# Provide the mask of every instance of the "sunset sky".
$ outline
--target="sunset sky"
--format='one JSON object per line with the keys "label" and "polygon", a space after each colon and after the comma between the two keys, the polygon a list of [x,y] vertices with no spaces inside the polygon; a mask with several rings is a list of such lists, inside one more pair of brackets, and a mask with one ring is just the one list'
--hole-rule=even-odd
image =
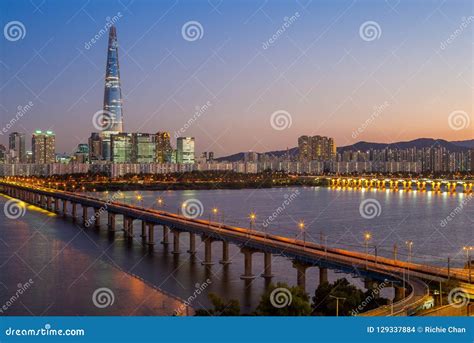
{"label": "sunset sky", "polygon": [[[26,132],[29,147],[31,133],[36,129],[51,129],[57,133],[57,152],[71,152],[95,130],[92,121],[93,114],[102,108],[107,41],[107,34],[100,34],[108,18],[116,17],[122,87],[124,98],[124,127],[127,132],[179,131],[194,116],[193,122],[183,135],[196,137],[196,151],[213,151],[218,156],[249,150],[266,151],[296,146],[298,136],[305,134],[333,136],[338,146],[364,141],[390,142],[425,137],[459,140],[474,139],[473,93],[473,48],[474,12],[471,0],[435,1],[316,1],[153,1],[149,0],[55,1],[2,0],[0,15],[2,29],[11,21],[20,21],[25,27],[25,38],[12,41],[0,36],[0,126],[4,127],[14,117],[18,107],[32,102],[34,106],[9,130]],[[291,118],[291,126],[278,130],[271,123],[272,113],[284,110]],[[465,111],[469,124],[455,131],[448,123],[452,111]],[[182,28],[190,20],[202,25],[201,38],[183,37]],[[375,22],[376,37],[366,36],[361,27],[367,22]],[[199,116],[194,115],[196,108],[210,102],[210,107]],[[370,118],[369,124],[355,139],[353,133]],[[374,108],[384,104],[384,109],[373,116]],[[0,144],[7,144],[7,133],[0,137]],[[278,35],[286,19],[288,28]],[[90,41],[96,34],[99,38],[94,44]]]}

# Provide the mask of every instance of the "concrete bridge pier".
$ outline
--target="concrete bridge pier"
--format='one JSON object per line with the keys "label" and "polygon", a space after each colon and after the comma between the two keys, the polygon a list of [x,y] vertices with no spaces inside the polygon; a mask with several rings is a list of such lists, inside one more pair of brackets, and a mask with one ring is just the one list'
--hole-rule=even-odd
{"label": "concrete bridge pier", "polygon": [[147,243],[150,248],[152,248],[154,245],[155,244],[154,239],[154,225],[153,223],[149,223],[147,224],[148,230],[148,238]]}
{"label": "concrete bridge pier", "polygon": [[264,272],[260,275],[266,279],[270,279],[274,276],[272,273],[272,264],[271,257],[272,259],[272,254],[268,252],[265,252],[264,255]]}
{"label": "concrete bridge pier", "polygon": [[172,230],[173,234],[173,249],[172,253],[176,255],[179,255],[180,253],[180,240],[179,242],[180,235],[180,231],[174,229]]}
{"label": "concrete bridge pier", "polygon": [[319,280],[320,284],[329,282],[328,281],[328,269],[323,267],[319,267]]}
{"label": "concrete bridge pier", "polygon": [[89,225],[87,224],[88,222],[88,207],[83,205],[82,208],[82,215],[83,225],[87,227],[86,225]]}
{"label": "concrete bridge pier", "polygon": [[189,235],[189,250],[187,250],[188,253],[192,255],[196,254],[196,245],[195,241],[196,241],[195,235],[196,237],[195,233],[190,232]]}
{"label": "concrete bridge pier", "polygon": [[44,195],[40,195],[40,206],[43,208],[45,208],[46,204],[46,196]]}
{"label": "concrete bridge pier", "polygon": [[244,255],[244,274],[243,274],[239,277],[244,280],[250,280],[255,278],[256,276],[252,274],[252,256],[256,251],[256,250],[249,248],[244,247],[240,249],[242,250],[241,251]]}
{"label": "concrete bridge pier", "polygon": [[127,238],[132,239],[133,237],[133,219],[134,218],[128,217],[124,215],[123,221],[124,229],[124,236]]}
{"label": "concrete bridge pier", "polygon": [[169,228],[165,225],[163,225],[163,238],[161,242],[161,244],[166,245],[170,244],[169,243]]}
{"label": "concrete bridge pier", "polygon": [[54,212],[59,213],[59,198],[54,198]]}
{"label": "concrete bridge pier", "polygon": [[141,225],[141,233],[140,237],[144,240],[142,241],[146,241],[146,237],[147,237],[146,233],[147,225],[146,221],[142,220]]}
{"label": "concrete bridge pier", "polygon": [[222,259],[218,262],[223,265],[227,265],[232,263],[229,258],[229,243],[226,241],[222,241]]}
{"label": "concrete bridge pier", "polygon": [[301,288],[304,292],[306,290],[305,285],[306,287],[306,269],[310,267],[311,265],[302,262],[296,261],[293,262],[293,266],[297,271],[297,286]]}
{"label": "concrete bridge pier", "polygon": [[73,222],[76,222],[77,218],[77,203],[73,202],[71,203],[72,207],[72,218]]}
{"label": "concrete bridge pier", "polygon": [[108,212],[108,216],[107,214],[108,220],[108,231],[111,232],[115,232],[115,227],[116,223],[115,219],[115,214],[113,213]]}
{"label": "concrete bridge pier", "polygon": [[65,199],[63,199],[62,204],[63,206],[62,213],[65,218],[67,215],[67,200]]}
{"label": "concrete bridge pier", "polygon": [[214,262],[212,262],[212,244],[213,240],[211,237],[207,236],[201,236],[203,243],[204,241],[205,252],[204,257],[204,261],[200,263],[203,265],[209,265],[207,266],[214,264]]}
{"label": "concrete bridge pier", "polygon": [[97,229],[101,228],[100,227],[100,209],[96,208],[94,208],[94,227]]}
{"label": "concrete bridge pier", "polygon": [[46,201],[47,207],[46,207],[48,211],[51,211],[52,209],[52,198],[49,196],[47,196]]}

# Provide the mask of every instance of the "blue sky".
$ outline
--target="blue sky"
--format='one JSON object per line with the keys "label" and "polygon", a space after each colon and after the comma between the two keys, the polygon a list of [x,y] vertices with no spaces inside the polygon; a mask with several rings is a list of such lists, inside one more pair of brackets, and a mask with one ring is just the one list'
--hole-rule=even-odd
{"label": "blue sky", "polygon": [[[337,146],[347,145],[359,140],[386,142],[424,137],[455,139],[474,139],[472,112],[473,76],[472,71],[474,14],[471,1],[293,1],[116,1],[2,0],[0,11],[0,22],[3,28],[12,21],[20,21],[25,29],[25,38],[13,41],[0,36],[0,124],[3,128],[15,115],[17,108],[31,102],[35,105],[9,130],[26,132],[28,136],[36,129],[52,129],[57,133],[57,152],[70,152],[94,130],[92,115],[102,108],[107,36],[103,35],[87,49],[86,44],[105,27],[107,19],[116,16],[124,109],[125,131],[154,132],[164,130],[176,132],[194,117],[184,134],[196,137],[197,151],[215,151],[218,156],[246,150],[265,151],[295,146],[299,134],[319,134],[335,137]],[[202,28],[202,37],[194,41],[183,39],[182,26],[191,21],[198,22]],[[470,124],[454,130],[449,124],[449,115],[454,111],[464,112]],[[378,24],[378,36],[373,40],[364,40],[359,30],[367,21]],[[276,130],[270,119],[275,112],[288,114],[292,123]],[[352,133],[373,117],[374,107],[389,103],[356,138]],[[195,110],[209,101],[212,105],[196,118]],[[281,35],[277,32],[292,15],[294,19]],[[261,46],[275,35],[276,39],[266,50]],[[7,141],[5,135],[0,140],[4,145]]]}

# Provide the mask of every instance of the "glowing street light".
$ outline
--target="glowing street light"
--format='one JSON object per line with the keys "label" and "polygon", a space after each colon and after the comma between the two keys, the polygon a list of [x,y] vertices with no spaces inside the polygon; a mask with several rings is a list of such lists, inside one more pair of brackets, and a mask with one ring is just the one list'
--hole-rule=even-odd
{"label": "glowing street light", "polygon": [[302,231],[303,235],[304,248],[305,248],[306,242],[306,235],[305,224],[303,220],[301,220],[298,224],[298,228]]}
{"label": "glowing street light", "polygon": [[467,262],[469,278],[469,283],[471,283],[471,259],[470,254],[471,252],[474,248],[473,246],[464,246],[463,249],[466,253]]}
{"label": "glowing street light", "polygon": [[250,229],[252,229],[256,219],[256,214],[253,212],[251,212],[249,216],[250,222]]}
{"label": "glowing street light", "polygon": [[371,233],[367,231],[364,234],[365,247],[366,257],[366,268],[368,268],[368,253],[369,243],[372,237]]}

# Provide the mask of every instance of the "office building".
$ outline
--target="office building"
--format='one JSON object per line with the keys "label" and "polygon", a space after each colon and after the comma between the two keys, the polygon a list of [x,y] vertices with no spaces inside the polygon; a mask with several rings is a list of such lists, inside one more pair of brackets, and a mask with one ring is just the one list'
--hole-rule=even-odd
{"label": "office building", "polygon": [[194,137],[178,137],[177,140],[177,163],[190,164],[196,163],[195,162],[195,142]]}
{"label": "office building", "polygon": [[54,163],[56,159],[55,156],[55,134],[51,131],[46,131],[36,130],[33,134],[32,139],[32,143],[33,163],[38,164],[43,164]]}

